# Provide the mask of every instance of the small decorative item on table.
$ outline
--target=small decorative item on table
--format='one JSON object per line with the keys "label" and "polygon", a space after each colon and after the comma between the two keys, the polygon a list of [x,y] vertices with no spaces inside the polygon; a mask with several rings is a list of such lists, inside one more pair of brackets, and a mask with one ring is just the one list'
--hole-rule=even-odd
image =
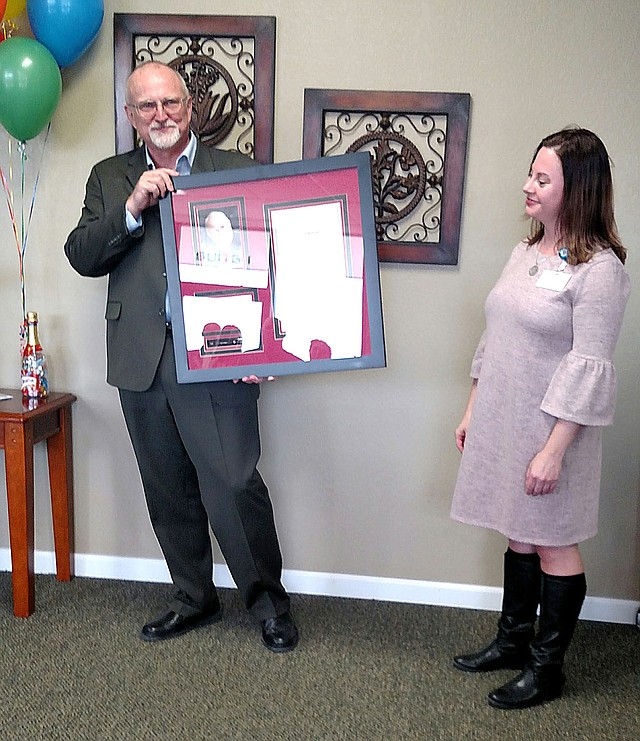
{"label": "small decorative item on table", "polygon": [[22,357],[21,374],[21,386],[23,398],[32,399],[38,399],[45,398],[48,394],[48,381],[46,357],[38,337],[38,316],[36,312],[27,312],[27,322],[28,334]]}

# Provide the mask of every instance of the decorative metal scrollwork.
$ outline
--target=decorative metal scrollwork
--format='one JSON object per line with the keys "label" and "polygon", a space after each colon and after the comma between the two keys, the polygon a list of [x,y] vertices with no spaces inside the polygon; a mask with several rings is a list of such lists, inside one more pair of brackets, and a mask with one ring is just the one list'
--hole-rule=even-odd
{"label": "decorative metal scrollwork", "polygon": [[140,144],[125,112],[127,78],[136,66],[146,61],[159,61],[171,65],[183,75],[193,99],[192,125],[202,140],[223,149],[239,151],[264,164],[273,163],[276,20],[275,16],[166,14],[150,13],[113,13],[114,45],[114,100],[116,153],[123,153]]}
{"label": "decorative metal scrollwork", "polygon": [[440,236],[443,173],[446,138],[446,116],[379,113],[373,112],[358,114],[342,112],[336,114],[326,113],[324,132],[325,156],[332,153],[368,151],[371,157],[373,192],[377,237],[379,242],[412,242],[418,244],[438,241]]}
{"label": "decorative metal scrollwork", "polygon": [[232,129],[237,118],[238,110],[238,92],[231,77],[224,67],[211,58],[194,55],[186,55],[173,60],[168,64],[184,78],[193,100],[193,112],[191,126],[194,132],[203,143],[215,145],[223,141]]}
{"label": "decorative metal scrollwork", "polygon": [[163,61],[182,75],[193,99],[192,128],[203,143],[218,146],[225,142],[225,146],[252,155],[254,151],[254,133],[255,111],[253,71],[255,67],[253,38],[218,38],[191,36],[138,36],[135,40],[135,59],[137,63],[148,61]]}
{"label": "decorative metal scrollwork", "polygon": [[371,159],[372,185],[379,261],[392,262],[456,265],[458,261],[459,241],[468,129],[471,97],[468,93],[446,93],[419,91],[379,91],[306,88],[305,93],[303,147],[303,158],[332,156],[361,151],[368,152]]}

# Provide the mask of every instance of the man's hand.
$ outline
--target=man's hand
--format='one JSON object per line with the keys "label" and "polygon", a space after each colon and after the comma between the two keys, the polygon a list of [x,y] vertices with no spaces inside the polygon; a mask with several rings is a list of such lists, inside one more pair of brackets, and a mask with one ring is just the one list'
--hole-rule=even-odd
{"label": "man's hand", "polygon": [[275,376],[262,377],[258,377],[255,375],[250,375],[241,378],[243,379],[234,379],[233,383],[237,383],[241,381],[245,383],[249,383],[258,384],[264,381],[270,382],[275,380]]}
{"label": "man's hand", "polygon": [[146,209],[157,204],[160,199],[165,196],[167,192],[174,192],[174,187],[171,178],[179,175],[178,171],[168,168],[158,168],[150,170],[146,170],[140,177],[126,203],[126,210],[137,220],[141,213]]}

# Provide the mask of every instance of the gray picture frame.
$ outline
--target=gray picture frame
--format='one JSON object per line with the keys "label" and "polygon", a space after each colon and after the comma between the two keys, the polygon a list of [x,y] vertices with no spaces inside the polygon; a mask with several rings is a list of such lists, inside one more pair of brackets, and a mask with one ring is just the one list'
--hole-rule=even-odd
{"label": "gray picture frame", "polygon": [[[159,202],[178,383],[187,383],[237,379],[251,375],[266,377],[386,367],[379,268],[373,212],[371,174],[368,154],[358,153],[335,157],[245,168],[175,178],[176,191]],[[195,256],[203,209],[215,208],[239,214],[235,228],[242,232],[242,241],[251,243],[243,270],[215,263],[205,268]],[[321,236],[307,225],[315,219]],[[296,231],[296,224],[308,231]]]}

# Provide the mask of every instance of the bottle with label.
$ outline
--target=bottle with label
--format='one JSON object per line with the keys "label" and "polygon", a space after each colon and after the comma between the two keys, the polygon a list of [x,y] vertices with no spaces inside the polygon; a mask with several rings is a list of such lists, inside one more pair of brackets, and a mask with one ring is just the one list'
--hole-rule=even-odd
{"label": "bottle with label", "polygon": [[22,397],[30,399],[45,398],[48,394],[48,383],[46,357],[39,340],[38,333],[38,316],[36,312],[27,312],[27,318],[28,334],[25,348],[22,356],[21,381]]}

